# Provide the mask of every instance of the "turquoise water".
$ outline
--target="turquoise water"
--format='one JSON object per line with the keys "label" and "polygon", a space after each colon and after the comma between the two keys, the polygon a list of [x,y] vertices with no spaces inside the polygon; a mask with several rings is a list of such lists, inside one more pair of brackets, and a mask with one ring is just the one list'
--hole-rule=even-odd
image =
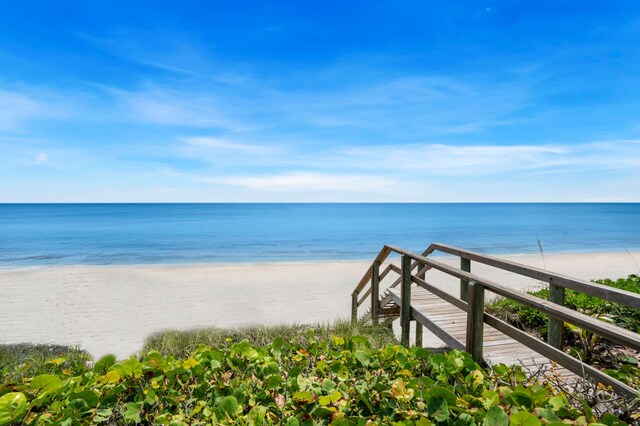
{"label": "turquoise water", "polygon": [[616,251],[640,249],[640,204],[608,204],[0,204],[0,267],[70,264],[129,264],[146,263],[253,262],[368,259],[377,253],[383,244],[392,244],[418,251],[435,241],[451,244],[486,253],[533,253],[538,251],[537,238],[546,252],[571,251]]}

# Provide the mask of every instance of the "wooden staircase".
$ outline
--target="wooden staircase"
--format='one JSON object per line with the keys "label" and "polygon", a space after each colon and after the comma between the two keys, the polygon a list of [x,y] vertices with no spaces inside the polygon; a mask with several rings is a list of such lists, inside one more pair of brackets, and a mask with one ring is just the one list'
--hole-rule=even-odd
{"label": "wooden staircase", "polygon": [[[622,328],[571,310],[563,306],[565,288],[571,289],[640,310],[640,295],[622,290],[557,274],[551,272],[442,244],[433,244],[420,255],[392,246],[384,246],[352,293],[352,321],[379,323],[400,319],[402,344],[409,346],[410,322],[415,322],[415,344],[422,346],[423,326],[429,330],[450,348],[468,351],[475,360],[489,365],[504,364],[519,364],[530,371],[543,372],[548,379],[570,382],[588,380],[609,386],[622,395],[637,398],[640,392],[587,364],[563,352],[563,330],[565,321],[597,334],[611,341],[636,350],[640,350],[640,334]],[[548,314],[548,341],[544,342],[508,324],[484,311],[484,296],[486,290]],[[550,296],[548,301],[518,291],[471,273],[471,261],[549,283]],[[427,273],[433,269],[460,279],[460,295],[452,295],[427,280]],[[453,267],[428,257],[435,251],[460,257],[460,268]],[[393,253],[401,255],[401,267],[391,262],[380,273],[381,265]],[[380,293],[380,283],[392,273],[396,274],[396,279]],[[367,307],[359,314],[359,307],[366,303]]]}

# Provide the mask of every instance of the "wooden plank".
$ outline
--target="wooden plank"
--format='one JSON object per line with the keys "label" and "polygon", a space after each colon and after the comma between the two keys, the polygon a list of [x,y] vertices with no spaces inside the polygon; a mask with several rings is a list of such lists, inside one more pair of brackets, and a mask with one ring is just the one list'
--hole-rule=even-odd
{"label": "wooden plank", "polygon": [[445,330],[435,323],[429,320],[429,318],[420,312],[412,308],[412,315],[414,319],[428,329],[441,340],[450,348],[465,351],[465,346],[460,341],[445,331]]}
{"label": "wooden plank", "polygon": [[363,288],[369,283],[371,275],[371,267],[369,267],[365,273],[363,277],[354,290],[355,292],[360,293]]}
{"label": "wooden plank", "polygon": [[400,314],[400,308],[399,306],[394,304],[392,307],[380,309],[379,313],[379,317],[381,318],[386,317],[398,317]]}
{"label": "wooden plank", "polygon": [[390,264],[380,273],[380,281],[384,280],[385,277],[392,271],[393,271],[393,267],[396,265]]}
{"label": "wooden plank", "polygon": [[[481,359],[483,346],[485,359],[492,363],[503,362],[508,364],[519,363],[526,367],[534,368],[554,361],[565,368],[553,368],[549,374],[569,380],[586,377],[611,386],[624,395],[640,396],[640,392],[625,385],[598,370],[571,357],[555,347],[525,333],[484,312],[482,303],[478,303],[482,297],[476,290],[486,288],[495,293],[531,307],[545,313],[560,324],[566,321],[598,334],[612,341],[640,350],[640,335],[597,320],[564,307],[560,297],[566,288],[572,288],[561,283],[549,281],[551,285],[550,300],[543,300],[514,290],[466,271],[462,261],[460,269],[426,258],[428,254],[443,247],[458,250],[448,246],[433,244],[421,256],[392,246],[385,246],[376,259],[384,260],[392,251],[402,255],[401,269],[390,263],[383,272],[384,277],[393,270],[401,275],[381,298],[371,298],[372,306],[364,316],[365,321],[371,317],[371,311],[377,310],[377,316],[390,318],[401,317],[402,344],[409,345],[409,320],[416,320],[416,343],[421,343],[423,326],[427,328],[450,347],[471,352],[475,359]],[[469,303],[449,294],[420,278],[422,274],[433,267],[464,282],[473,282],[468,293]],[[487,264],[472,256],[487,257],[461,249],[460,254],[465,258]],[[354,299],[356,303],[356,317],[359,291],[352,293],[352,319]],[[415,294],[411,293],[411,282],[418,284]],[[370,279],[374,279],[374,265],[369,268]],[[478,332],[478,326],[486,323],[483,332]],[[563,276],[538,270],[553,277]],[[373,291],[373,285],[367,292],[366,297],[370,296]],[[410,272],[417,267],[416,278]],[[528,267],[510,262],[502,262],[522,267]],[[392,289],[401,283],[400,291]],[[377,307],[373,300],[381,300]],[[472,315],[464,315],[467,310]],[[586,281],[581,283],[590,286]],[[551,344],[554,338],[550,337]]]}
{"label": "wooden plank", "polygon": [[640,396],[640,392],[618,381],[612,377],[576,359],[546,343],[541,341],[495,317],[485,313],[484,316],[484,321],[499,331],[539,353],[554,361],[581,377],[588,376],[603,384],[611,386],[618,391],[631,396]]}
{"label": "wooden plank", "polygon": [[370,286],[367,290],[358,301],[358,306],[362,305],[365,301],[369,299],[369,295],[371,294],[371,290]]}
{"label": "wooden plank", "polygon": [[444,291],[439,289],[435,286],[423,280],[416,277],[412,277],[412,281],[416,283],[419,286],[423,288],[444,300],[465,311],[467,310],[467,303],[455,297]]}
{"label": "wooden plank", "polygon": [[[387,276],[389,272],[393,271],[398,273],[399,275],[400,273],[400,269],[396,266],[392,264],[389,264],[379,276],[379,282],[380,282]],[[371,287],[368,287],[358,302],[358,306],[360,306],[364,301],[368,299],[371,293],[372,289]]]}
{"label": "wooden plank", "polygon": [[[549,344],[557,349],[561,350],[563,349],[564,335],[564,321],[549,316],[548,321],[548,334],[547,339]],[[565,288],[550,283],[549,290],[549,301],[550,301],[559,305],[564,306],[565,302]]]}
{"label": "wooden plank", "polygon": [[352,294],[352,303],[351,322],[356,324],[357,320],[357,310],[358,306],[357,299],[358,294],[355,290]]}
{"label": "wooden plank", "polygon": [[378,325],[379,294],[379,280],[380,282],[379,270],[380,264],[377,260],[372,263],[371,286],[371,317],[373,325]]}
{"label": "wooden plank", "polygon": [[484,286],[473,281],[468,282],[468,298],[467,321],[466,346],[466,350],[476,362],[481,362],[483,358],[484,320],[483,322],[484,310]]}
{"label": "wooden plank", "polygon": [[399,248],[391,247],[396,252],[411,258],[418,257],[432,267],[455,277],[462,278],[482,284],[486,288],[499,295],[516,301],[568,323],[574,324],[608,339],[634,349],[640,350],[640,334],[625,329],[588,316],[562,306],[538,298],[529,294],[515,291],[505,286],[483,278],[471,273],[465,272],[440,262],[425,258]]}
{"label": "wooden plank", "polygon": [[[640,295],[635,293],[599,284],[583,280],[573,278],[515,262],[473,252],[459,248],[437,243],[429,246],[435,250],[462,257],[484,264],[539,280],[562,287],[571,289],[617,303],[633,308],[640,309]],[[395,248],[389,246],[390,250]]]}
{"label": "wooden plank", "polygon": [[401,268],[393,264],[390,264],[389,267],[390,269],[400,275],[401,273]]}
{"label": "wooden plank", "polygon": [[[461,278],[460,281],[460,298],[464,301],[468,301],[468,281]],[[471,262],[469,258],[460,257],[460,269],[466,272],[471,272]]]}
{"label": "wooden plank", "polygon": [[402,272],[401,299],[399,304],[401,308],[401,344],[407,347],[409,346],[410,338],[409,334],[410,332],[411,308],[411,259],[409,256],[403,255],[401,261],[401,266]]}

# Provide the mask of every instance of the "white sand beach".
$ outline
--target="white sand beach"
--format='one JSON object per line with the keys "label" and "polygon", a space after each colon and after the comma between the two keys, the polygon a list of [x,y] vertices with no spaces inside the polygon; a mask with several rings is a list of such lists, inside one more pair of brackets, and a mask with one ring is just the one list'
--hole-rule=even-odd
{"label": "white sand beach", "polygon": [[[368,266],[368,261],[338,262],[243,264],[99,266],[69,266],[6,270],[0,270],[0,344],[29,342],[78,345],[96,356],[113,353],[121,358],[140,350],[146,337],[162,329],[187,329],[199,327],[235,327],[262,324],[327,322],[350,315],[350,294]],[[617,253],[548,254],[543,258],[538,254],[497,256],[583,279],[616,278],[639,272],[635,261],[640,263],[640,253],[615,252]],[[538,287],[540,283],[473,263],[472,271],[515,288],[526,289]],[[457,291],[459,281],[430,271],[431,281],[452,292]],[[443,257],[446,262],[457,263],[457,258]],[[390,277],[382,283],[388,285],[394,280]]]}

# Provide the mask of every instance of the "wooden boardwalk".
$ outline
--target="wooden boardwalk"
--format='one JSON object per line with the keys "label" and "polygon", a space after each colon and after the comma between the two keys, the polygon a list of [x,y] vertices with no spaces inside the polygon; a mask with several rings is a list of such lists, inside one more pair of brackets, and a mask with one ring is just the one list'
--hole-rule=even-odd
{"label": "wooden boardwalk", "polygon": [[[640,350],[640,334],[617,326],[565,307],[565,290],[569,289],[640,310],[640,295],[623,290],[565,276],[548,271],[442,244],[433,243],[420,255],[397,247],[384,245],[352,293],[351,317],[353,322],[371,320],[374,324],[391,319],[400,318],[401,343],[408,347],[410,343],[410,323],[416,323],[416,341],[422,344],[422,331],[425,327],[451,348],[467,351],[474,360],[492,365],[503,363],[508,365],[521,364],[530,376],[569,383],[584,379],[609,386],[624,397],[638,398],[640,394],[637,390],[565,352],[563,335],[566,322],[572,324],[612,342],[634,350]],[[484,304],[486,291],[536,310],[548,316],[546,342],[486,312]],[[519,291],[471,272],[471,261],[544,282],[549,283],[549,299],[545,300]],[[460,279],[460,295],[454,295],[446,292],[436,284],[429,282],[428,272],[432,269]],[[435,251],[460,257],[460,269],[427,257]],[[387,258],[392,253],[400,256],[400,267],[388,262]],[[395,273],[397,277],[390,286],[381,285],[381,281]],[[358,308],[363,304],[369,307],[363,315],[359,315]]]}
{"label": "wooden boardwalk", "polygon": [[[560,377],[567,382],[574,382],[580,379],[577,375],[565,369],[528,347],[507,336],[489,325],[484,326],[484,359],[487,364],[494,365],[501,363],[508,365],[521,365],[527,370],[532,372],[543,371],[556,377]],[[465,350],[467,326],[467,312],[449,303],[424,289],[417,287],[412,290],[412,308],[422,314],[427,319],[424,323],[427,328],[449,346],[454,349]],[[400,303],[400,290],[396,288],[389,289],[390,300],[389,307]]]}

